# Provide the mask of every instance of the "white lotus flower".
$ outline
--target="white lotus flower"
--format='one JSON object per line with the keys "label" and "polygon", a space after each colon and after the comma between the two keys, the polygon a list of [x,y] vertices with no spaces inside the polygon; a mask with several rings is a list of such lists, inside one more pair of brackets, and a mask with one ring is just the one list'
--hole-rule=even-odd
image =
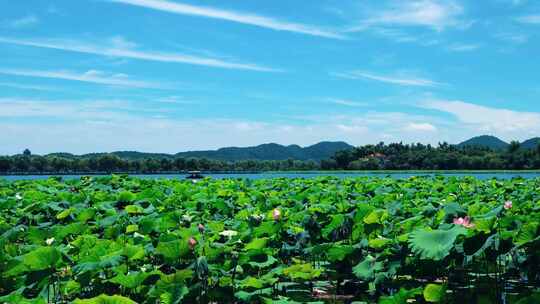
{"label": "white lotus flower", "polygon": [[225,230],[221,232],[220,235],[230,237],[235,236],[239,233],[237,231],[231,230]]}
{"label": "white lotus flower", "polygon": [[45,239],[47,240],[45,241],[48,246],[52,245],[52,244],[55,240],[55,238],[47,238],[49,239]]}

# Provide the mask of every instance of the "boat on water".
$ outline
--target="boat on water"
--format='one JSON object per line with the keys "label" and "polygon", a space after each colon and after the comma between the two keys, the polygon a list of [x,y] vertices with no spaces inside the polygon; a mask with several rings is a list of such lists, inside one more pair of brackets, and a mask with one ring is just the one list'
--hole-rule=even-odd
{"label": "boat on water", "polygon": [[201,172],[202,171],[189,171],[187,177],[186,175],[186,179],[200,179],[204,178],[204,177]]}

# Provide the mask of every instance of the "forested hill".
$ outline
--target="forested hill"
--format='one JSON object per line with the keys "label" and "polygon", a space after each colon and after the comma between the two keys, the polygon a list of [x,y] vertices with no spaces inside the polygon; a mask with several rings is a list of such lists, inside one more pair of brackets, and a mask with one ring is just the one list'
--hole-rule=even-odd
{"label": "forested hill", "polygon": [[284,160],[288,159],[303,160],[317,160],[327,159],[333,156],[337,151],[344,150],[348,150],[354,147],[344,142],[321,142],[317,144],[303,148],[297,145],[293,145],[285,146],[273,143],[260,145],[252,147],[239,148],[237,147],[229,147],[211,151],[198,151],[184,152],[176,154],[177,157],[190,158],[204,158],[229,161],[244,160]]}
{"label": "forested hill", "polygon": [[306,147],[301,147],[297,145],[293,145],[285,146],[273,143],[266,144],[250,147],[231,147],[221,148],[217,150],[195,151],[181,152],[176,154],[154,153],[148,153],[133,151],[118,151],[110,153],[93,153],[81,155],[75,155],[67,153],[56,153],[47,155],[52,156],[66,158],[85,158],[98,157],[104,155],[113,155],[126,160],[161,159],[188,158],[202,158],[226,161],[255,160],[285,160],[289,159],[300,160],[313,160],[318,161],[332,157],[337,151],[353,149],[354,147],[344,142],[333,142],[325,141]]}
{"label": "forested hill", "polygon": [[[501,150],[507,148],[510,144],[494,136],[484,135],[483,135],[481,136],[474,137],[463,142],[459,144],[458,143],[458,147],[468,147],[473,146],[489,148],[493,150]],[[530,147],[532,148],[536,147],[535,145],[534,147]]]}

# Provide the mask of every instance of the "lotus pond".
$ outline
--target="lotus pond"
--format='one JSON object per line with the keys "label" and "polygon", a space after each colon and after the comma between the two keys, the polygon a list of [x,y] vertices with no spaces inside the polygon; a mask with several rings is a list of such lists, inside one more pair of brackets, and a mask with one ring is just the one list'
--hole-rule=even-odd
{"label": "lotus pond", "polygon": [[482,180],[470,177],[414,177],[401,179],[373,177],[350,178],[320,177],[308,179],[207,179],[197,182],[168,179],[143,179],[115,175],[107,177],[86,177],[68,180],[53,178],[44,180],[0,181],[0,303],[355,303],[540,303],[540,179]]}

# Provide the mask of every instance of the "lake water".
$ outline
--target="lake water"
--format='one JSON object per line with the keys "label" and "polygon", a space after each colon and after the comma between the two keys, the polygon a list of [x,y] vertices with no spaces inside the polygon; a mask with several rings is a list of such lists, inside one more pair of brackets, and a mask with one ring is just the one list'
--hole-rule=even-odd
{"label": "lake water", "polygon": [[[239,178],[246,179],[292,178],[312,178],[320,176],[332,176],[340,178],[363,177],[381,177],[404,178],[415,176],[436,176],[459,177],[472,176],[481,179],[489,179],[493,178],[502,179],[509,179],[521,177],[524,178],[535,178],[540,177],[540,172],[531,172],[529,171],[519,172],[514,171],[504,172],[436,172],[432,173],[428,172],[409,172],[313,172],[293,173],[282,172],[272,173],[245,173],[223,174],[204,174],[205,177],[209,177],[217,179],[230,178],[235,179]],[[130,176],[142,178],[149,178],[184,179],[186,174],[153,174],[149,175],[141,174],[135,174]],[[0,176],[0,178],[11,180],[31,180],[46,179],[53,175],[12,175],[10,176]],[[65,179],[78,179],[83,175],[54,175],[63,177]]]}

